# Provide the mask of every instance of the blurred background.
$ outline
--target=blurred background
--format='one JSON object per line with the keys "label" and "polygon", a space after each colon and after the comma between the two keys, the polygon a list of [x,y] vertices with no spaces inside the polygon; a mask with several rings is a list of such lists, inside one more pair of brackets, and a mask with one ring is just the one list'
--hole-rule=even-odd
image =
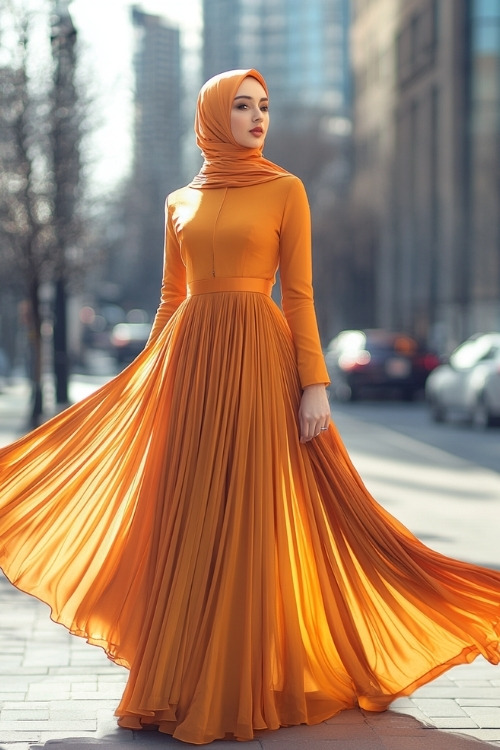
{"label": "blurred background", "polygon": [[[28,377],[32,384],[33,425],[44,414],[45,382],[50,379],[55,403],[66,405],[71,373],[113,371],[127,364],[142,348],[158,303],[161,282],[164,202],[166,194],[189,181],[201,164],[192,129],[197,90],[205,80],[224,69],[257,67],[270,87],[272,123],[264,154],[301,177],[308,191],[313,218],[315,297],[321,336],[332,368],[362,369],[375,356],[364,342],[361,355],[337,354],[338,334],[351,330],[397,332],[383,370],[394,379],[409,375],[404,359],[418,354],[419,388],[423,389],[422,366],[430,372],[460,343],[480,333],[500,332],[500,0],[152,0],[135,5],[125,0],[0,0],[0,378]],[[355,391],[348,383],[338,398],[352,397]]]}

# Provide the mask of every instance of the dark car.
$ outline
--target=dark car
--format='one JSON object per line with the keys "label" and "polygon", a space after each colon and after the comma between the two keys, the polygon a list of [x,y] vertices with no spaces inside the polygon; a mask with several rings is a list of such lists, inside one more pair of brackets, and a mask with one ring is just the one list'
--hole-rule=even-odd
{"label": "dark car", "polygon": [[113,327],[111,338],[111,342],[112,352],[116,360],[119,365],[126,365],[132,362],[135,357],[139,355],[146,345],[152,327],[150,323],[140,322],[128,322],[126,323],[119,323]]}
{"label": "dark car", "polygon": [[428,375],[439,363],[439,358],[434,354],[422,348],[414,338],[406,334],[377,329],[347,330],[341,332],[331,341],[326,350],[325,357],[332,383],[330,389],[333,397],[340,400],[355,400],[362,396],[397,395],[407,400],[413,399],[418,393],[422,392]]}

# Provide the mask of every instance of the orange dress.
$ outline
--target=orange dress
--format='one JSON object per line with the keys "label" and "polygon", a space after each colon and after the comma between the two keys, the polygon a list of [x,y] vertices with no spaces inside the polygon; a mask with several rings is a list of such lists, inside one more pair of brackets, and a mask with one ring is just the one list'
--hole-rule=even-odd
{"label": "orange dress", "polygon": [[[53,618],[92,643],[104,647],[111,659],[130,668],[129,680],[117,711],[122,727],[152,724],[184,741],[199,745],[229,735],[248,741],[255,730],[323,720],[356,704],[375,712],[456,664],[473,660],[479,653],[496,664],[499,660],[500,573],[447,558],[426,547],[373,500],[354,469],[333,424],[308,444],[299,443],[298,410],[302,386],[327,380],[315,320],[311,290],[309,211],[301,182],[291,175],[254,186],[204,190],[184,188],[169,197],[163,298],[147,348],[127,369],[91,396],[0,452],[0,563],[15,585],[49,603]],[[279,263],[285,316],[268,295]]]}

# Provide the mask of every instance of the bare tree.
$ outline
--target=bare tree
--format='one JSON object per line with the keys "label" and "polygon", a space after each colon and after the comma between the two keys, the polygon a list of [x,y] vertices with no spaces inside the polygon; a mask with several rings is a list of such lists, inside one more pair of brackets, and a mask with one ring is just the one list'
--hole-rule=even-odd
{"label": "bare tree", "polygon": [[52,202],[50,181],[46,178],[46,155],[43,148],[47,141],[47,131],[45,125],[46,105],[29,90],[28,67],[27,59],[28,53],[29,21],[26,13],[19,23],[19,41],[13,66],[2,71],[0,120],[1,128],[0,211],[1,255],[3,265],[11,270],[11,285],[22,288],[28,302],[28,310],[25,317],[30,345],[30,370],[33,397],[31,423],[36,426],[43,411],[42,396],[42,324],[40,306],[40,288],[50,275],[50,261],[54,238],[51,224]]}
{"label": "bare tree", "polygon": [[[56,379],[56,401],[63,404],[68,402],[68,357],[66,339],[66,293],[69,280],[82,273],[89,262],[88,254],[84,263],[81,251],[83,222],[79,220],[81,195],[79,144],[81,112],[78,108],[74,82],[76,33],[68,14],[55,16],[51,31],[52,61],[48,53],[49,35],[48,19],[50,7],[47,0],[41,0],[35,14],[13,0],[3,0],[0,32],[9,27],[11,43],[9,64],[0,71],[0,266],[8,275],[2,273],[2,279],[9,278],[9,290],[16,289],[25,299],[23,318],[28,327],[30,370],[33,386],[31,425],[39,424],[43,411],[42,373],[49,368],[49,357],[43,354],[43,312],[42,289],[49,288],[55,301],[54,309],[44,312],[53,324],[53,363]],[[35,85],[30,45],[36,28],[47,32],[47,54]]]}

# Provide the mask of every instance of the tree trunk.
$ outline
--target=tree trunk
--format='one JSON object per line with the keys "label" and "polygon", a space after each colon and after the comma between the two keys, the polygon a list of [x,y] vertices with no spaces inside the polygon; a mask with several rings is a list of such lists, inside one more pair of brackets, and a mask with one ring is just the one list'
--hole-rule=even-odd
{"label": "tree trunk", "polygon": [[29,420],[30,427],[34,428],[40,425],[42,421],[43,407],[43,391],[42,376],[43,372],[42,351],[42,342],[41,319],[39,305],[39,282],[36,280],[32,282],[30,289],[30,326],[31,362],[32,402],[31,414]]}
{"label": "tree trunk", "polygon": [[66,286],[64,278],[60,277],[56,280],[55,287],[54,312],[53,343],[54,360],[55,390],[56,402],[60,405],[65,405],[69,403],[68,391],[69,369],[67,342],[67,303]]}

